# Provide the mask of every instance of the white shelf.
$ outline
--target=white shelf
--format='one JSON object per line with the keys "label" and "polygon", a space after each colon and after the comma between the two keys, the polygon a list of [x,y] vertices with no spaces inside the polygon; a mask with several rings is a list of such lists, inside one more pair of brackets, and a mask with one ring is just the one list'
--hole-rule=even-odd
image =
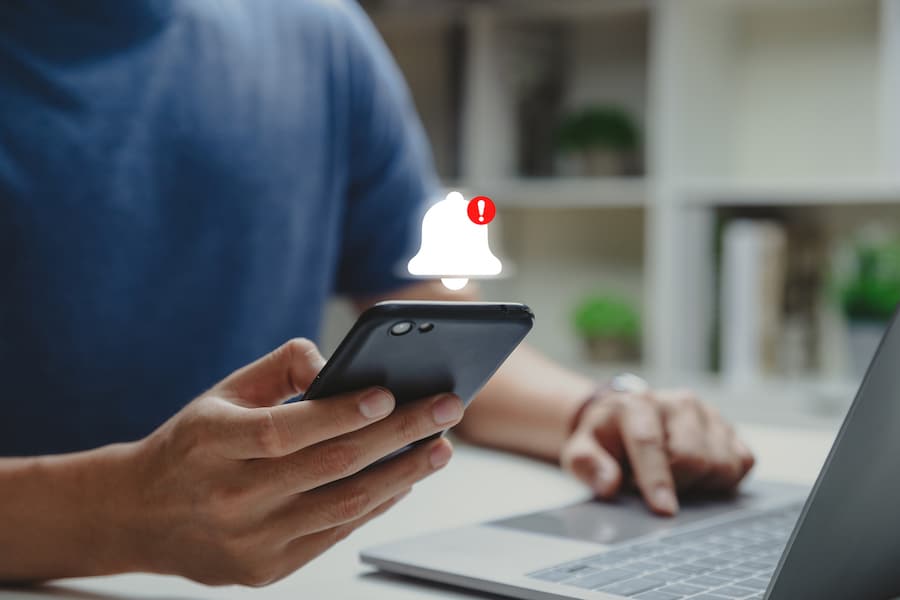
{"label": "white shelf", "polygon": [[638,11],[648,11],[651,0],[604,0],[600,3],[596,0],[567,0],[563,2],[548,2],[544,0],[500,0],[494,2],[493,8],[498,15],[520,19],[534,19],[561,18],[576,19],[611,16],[623,13],[632,13]]}
{"label": "white shelf", "polygon": [[[488,10],[494,15],[505,20],[511,19],[522,21],[545,19],[578,19],[607,16],[649,10],[650,0],[567,0],[563,2],[548,2],[544,0],[495,0],[489,4],[480,5],[474,10]],[[454,2],[422,2],[418,0],[395,0],[369,12],[380,27],[417,27],[421,21],[449,23],[458,22],[470,8]]]}
{"label": "white shelf", "polygon": [[452,184],[446,187],[460,190],[467,196],[484,195],[490,197],[498,206],[508,208],[547,209],[608,208],[634,208],[646,206],[648,192],[646,180],[640,177],[580,178],[516,178],[479,182],[458,182],[455,188]]}
{"label": "white shelf", "polygon": [[762,180],[750,181],[715,179],[700,179],[688,181],[679,186],[678,196],[688,205],[757,206],[800,205],[857,205],[863,203],[875,204],[900,202],[900,180],[877,179],[830,179],[824,178],[815,180]]}

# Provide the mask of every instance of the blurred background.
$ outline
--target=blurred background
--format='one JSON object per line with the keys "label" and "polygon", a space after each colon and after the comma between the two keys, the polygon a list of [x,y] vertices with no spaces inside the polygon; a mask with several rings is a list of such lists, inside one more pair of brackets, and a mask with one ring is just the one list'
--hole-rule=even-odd
{"label": "blurred background", "polygon": [[[526,302],[538,315],[530,342],[551,356],[599,378],[627,369],[643,375],[657,385],[692,386],[733,418],[748,421],[831,427],[842,418],[900,295],[900,55],[900,3],[895,0],[366,0],[362,2],[402,69],[428,135],[443,184],[467,195],[490,195],[499,209],[491,228],[492,246],[512,268],[505,279],[480,282],[484,298]],[[324,335],[324,348],[332,350],[353,319],[343,307],[334,305]]]}

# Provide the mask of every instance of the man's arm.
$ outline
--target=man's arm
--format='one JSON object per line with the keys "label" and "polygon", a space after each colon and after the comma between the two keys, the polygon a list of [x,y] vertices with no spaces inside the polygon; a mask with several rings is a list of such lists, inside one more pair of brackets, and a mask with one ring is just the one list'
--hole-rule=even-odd
{"label": "man's arm", "polygon": [[[687,391],[656,391],[643,394],[612,393],[596,395],[598,383],[546,358],[525,343],[512,354],[469,407],[465,418],[455,429],[464,439],[557,462],[591,487],[599,497],[612,497],[631,476],[652,509],[661,514],[674,514],[678,509],[676,490],[725,490],[735,487],[753,465],[753,455],[718,414]],[[378,301],[389,299],[422,300],[478,300],[474,285],[460,292],[447,291],[438,281],[418,283],[381,297],[362,298],[355,303],[360,310]]]}
{"label": "man's arm", "polygon": [[319,400],[282,404],[306,389],[325,362],[308,340],[294,340],[222,380],[143,440],[72,454],[31,458],[0,458],[0,583],[138,571],[181,575],[207,584],[263,585],[284,577],[395,504],[415,483],[445,466],[453,452],[448,441],[440,438],[377,466],[372,464],[400,448],[450,427],[462,417],[462,402],[449,393],[397,407],[388,390],[370,388]]}
{"label": "man's arm", "polygon": [[0,519],[0,551],[5,557],[0,568],[0,581],[29,581],[76,575],[99,575],[122,572],[135,568],[131,553],[118,537],[124,534],[132,524],[116,520],[123,511],[115,502],[121,500],[122,484],[128,473],[127,466],[130,459],[130,445],[114,445],[91,451],[54,456],[0,459]]}

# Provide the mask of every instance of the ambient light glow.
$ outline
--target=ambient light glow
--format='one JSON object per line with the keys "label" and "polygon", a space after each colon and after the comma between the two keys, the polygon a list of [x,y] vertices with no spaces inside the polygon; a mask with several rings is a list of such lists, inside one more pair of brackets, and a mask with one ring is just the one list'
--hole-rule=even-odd
{"label": "ambient light glow", "polygon": [[448,289],[453,291],[457,291],[462,289],[466,286],[468,282],[468,278],[441,278],[442,284]]}

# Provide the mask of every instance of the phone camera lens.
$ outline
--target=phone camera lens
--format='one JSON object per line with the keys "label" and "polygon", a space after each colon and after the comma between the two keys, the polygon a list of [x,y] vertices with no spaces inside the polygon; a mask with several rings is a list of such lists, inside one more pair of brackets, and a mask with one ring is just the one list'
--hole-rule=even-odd
{"label": "phone camera lens", "polygon": [[401,321],[396,323],[390,328],[390,332],[392,335],[399,336],[404,335],[410,331],[411,331],[414,325],[411,321]]}
{"label": "phone camera lens", "polygon": [[425,322],[427,323],[423,323],[419,326],[419,330],[421,333],[425,333],[430,331],[434,328],[434,324],[429,322]]}

